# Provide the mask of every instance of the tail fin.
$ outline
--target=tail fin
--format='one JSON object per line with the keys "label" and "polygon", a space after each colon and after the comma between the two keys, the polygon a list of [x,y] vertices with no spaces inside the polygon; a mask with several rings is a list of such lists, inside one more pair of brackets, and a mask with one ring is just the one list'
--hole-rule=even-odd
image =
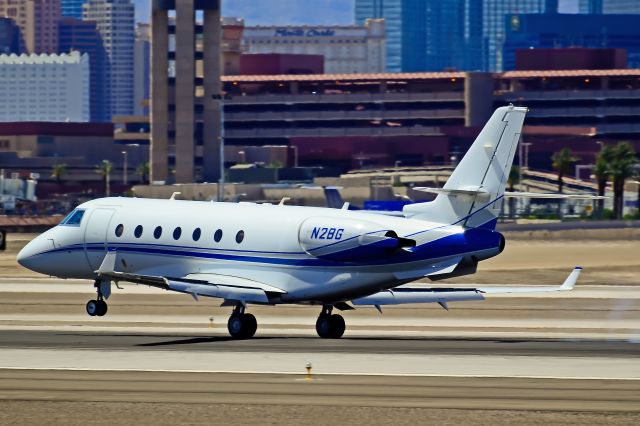
{"label": "tail fin", "polygon": [[520,136],[527,108],[510,106],[498,108],[493,114],[470,148],[447,181],[443,188],[432,191],[439,194],[433,202],[407,205],[403,210],[404,216],[443,223],[463,225],[467,227],[477,227],[494,228],[500,211],[501,202]]}

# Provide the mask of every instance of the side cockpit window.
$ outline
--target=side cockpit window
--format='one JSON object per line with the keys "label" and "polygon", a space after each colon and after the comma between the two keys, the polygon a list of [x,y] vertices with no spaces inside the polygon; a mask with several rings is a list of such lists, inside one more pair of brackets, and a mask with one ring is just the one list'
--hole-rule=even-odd
{"label": "side cockpit window", "polygon": [[59,224],[63,225],[70,226],[79,226],[83,217],[85,210],[81,209],[76,209],[67,215],[67,217]]}

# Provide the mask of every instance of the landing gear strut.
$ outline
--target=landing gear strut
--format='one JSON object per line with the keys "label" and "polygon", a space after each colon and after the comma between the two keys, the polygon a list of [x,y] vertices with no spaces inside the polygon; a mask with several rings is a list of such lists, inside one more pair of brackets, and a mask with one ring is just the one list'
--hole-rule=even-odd
{"label": "landing gear strut", "polygon": [[97,300],[92,300],[88,301],[86,305],[86,309],[87,313],[91,316],[104,316],[107,312],[108,306],[104,299],[102,288],[102,283],[99,279],[94,284],[97,294]]}
{"label": "landing gear strut", "polygon": [[255,316],[245,312],[245,306],[241,304],[237,304],[234,310],[228,321],[228,331],[232,338],[239,339],[247,339],[253,337],[257,329],[257,322]]}
{"label": "landing gear strut", "polygon": [[316,322],[316,331],[321,338],[327,338],[338,339],[344,334],[345,328],[345,322],[342,316],[337,314],[332,314],[333,306],[324,306],[324,307]]}

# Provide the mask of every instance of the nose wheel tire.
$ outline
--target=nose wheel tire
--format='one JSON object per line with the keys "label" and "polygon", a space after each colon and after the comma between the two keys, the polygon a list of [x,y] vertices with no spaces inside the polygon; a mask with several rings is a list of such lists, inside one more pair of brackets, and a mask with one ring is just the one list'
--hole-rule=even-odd
{"label": "nose wheel tire", "polygon": [[250,338],[254,336],[257,329],[257,321],[254,315],[246,313],[241,314],[235,314],[231,315],[228,321],[228,329],[229,333],[233,338],[238,339],[246,339]]}
{"label": "nose wheel tire", "polygon": [[316,324],[316,330],[318,334],[322,338],[326,338],[337,339],[342,337],[344,333],[345,329],[345,322],[342,316],[337,314],[321,314],[318,318]]}
{"label": "nose wheel tire", "polygon": [[107,313],[108,307],[107,303],[103,300],[90,300],[86,305],[86,310],[89,316],[103,316]]}

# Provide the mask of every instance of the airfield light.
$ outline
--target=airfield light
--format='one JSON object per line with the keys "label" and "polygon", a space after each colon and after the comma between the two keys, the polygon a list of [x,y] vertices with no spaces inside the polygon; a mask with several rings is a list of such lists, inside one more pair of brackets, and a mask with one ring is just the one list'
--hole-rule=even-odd
{"label": "airfield light", "polygon": [[306,368],[307,373],[306,374],[306,380],[313,380],[311,371],[312,369],[312,365],[309,361],[309,363],[307,363],[305,368]]}

